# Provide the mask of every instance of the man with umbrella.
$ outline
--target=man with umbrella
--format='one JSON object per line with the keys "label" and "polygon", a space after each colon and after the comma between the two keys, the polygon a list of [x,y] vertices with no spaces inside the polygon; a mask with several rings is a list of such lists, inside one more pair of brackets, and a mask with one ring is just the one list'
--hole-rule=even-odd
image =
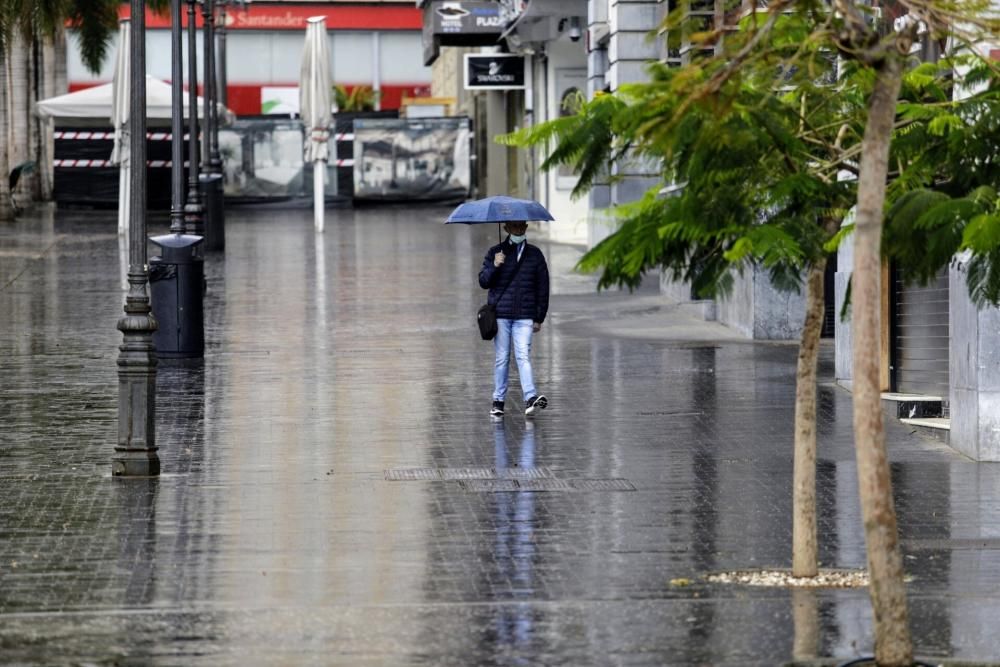
{"label": "man with umbrella", "polygon": [[540,330],[547,314],[549,295],[549,276],[546,261],[541,249],[526,242],[527,220],[552,220],[551,214],[538,202],[498,196],[461,204],[445,222],[470,224],[502,222],[508,236],[486,253],[479,276],[479,286],[489,290],[488,303],[496,308],[497,333],[494,339],[495,360],[493,401],[490,413],[493,417],[503,417],[508,383],[509,360],[512,344],[524,398],[526,416],[532,416],[547,406],[547,398],[536,391],[530,359],[532,336]]}
{"label": "man with umbrella", "polygon": [[536,391],[530,358],[532,335],[539,332],[547,314],[549,293],[549,276],[546,261],[541,249],[526,242],[527,223],[523,221],[507,222],[503,227],[508,235],[504,241],[490,248],[485,257],[479,276],[480,286],[489,290],[488,302],[496,307],[498,331],[494,340],[495,358],[493,403],[490,414],[496,417],[503,416],[508,383],[509,360],[512,342],[525,404],[525,415],[531,416],[548,405],[546,397]]}

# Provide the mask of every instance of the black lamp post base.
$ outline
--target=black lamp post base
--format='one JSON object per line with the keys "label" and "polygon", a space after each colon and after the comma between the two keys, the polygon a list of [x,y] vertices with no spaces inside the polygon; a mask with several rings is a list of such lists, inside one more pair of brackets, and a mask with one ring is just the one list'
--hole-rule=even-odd
{"label": "black lamp post base", "polygon": [[160,460],[155,450],[149,450],[123,451],[117,450],[112,462],[112,476],[117,477],[157,477],[160,473]]}

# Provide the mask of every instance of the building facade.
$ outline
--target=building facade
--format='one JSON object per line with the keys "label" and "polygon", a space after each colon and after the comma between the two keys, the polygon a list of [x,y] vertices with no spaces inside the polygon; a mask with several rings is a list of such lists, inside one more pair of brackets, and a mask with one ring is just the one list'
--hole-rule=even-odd
{"label": "building facade", "polygon": [[[307,18],[324,15],[328,29],[334,83],[345,87],[370,86],[376,93],[377,104],[384,109],[398,109],[405,98],[425,96],[430,93],[431,69],[423,65],[421,57],[421,13],[409,2],[378,0],[365,2],[277,2],[229,3],[224,14],[226,53],[227,104],[238,115],[256,115],[268,111],[269,98],[283,99],[282,90],[297,89]],[[171,74],[170,18],[147,10],[147,74],[169,82]],[[70,92],[112,81],[114,58],[107,58],[100,72],[89,72],[79,56],[79,36],[70,29],[67,67]],[[203,41],[199,34],[196,55],[203,64]],[[124,2],[120,7],[120,18],[129,17],[129,6]],[[200,8],[197,4],[197,26],[202,24]],[[114,54],[118,45],[113,42],[107,51]],[[204,71],[199,64],[199,84]]]}

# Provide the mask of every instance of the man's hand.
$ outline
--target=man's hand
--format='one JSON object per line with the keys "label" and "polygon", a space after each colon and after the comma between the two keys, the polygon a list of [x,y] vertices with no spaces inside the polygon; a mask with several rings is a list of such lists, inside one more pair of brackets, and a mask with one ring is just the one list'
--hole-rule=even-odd
{"label": "man's hand", "polygon": [[534,333],[538,333],[541,329],[542,323],[538,322],[534,322],[533,325],[533,331]]}
{"label": "man's hand", "polygon": [[494,267],[500,267],[504,263],[505,259],[505,254],[502,252],[497,252],[494,259]]}

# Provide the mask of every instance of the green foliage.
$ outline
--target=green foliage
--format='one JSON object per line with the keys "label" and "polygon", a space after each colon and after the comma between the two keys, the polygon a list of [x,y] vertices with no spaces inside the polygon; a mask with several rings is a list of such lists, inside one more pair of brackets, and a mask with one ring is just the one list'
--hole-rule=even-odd
{"label": "green foliage", "polygon": [[572,192],[572,197],[579,197],[586,193],[598,178],[607,178],[607,168],[609,163],[626,158],[631,143],[620,122],[627,118],[628,107],[619,96],[599,94],[590,103],[580,100],[575,114],[561,117],[545,123],[524,128],[511,134],[498,137],[497,142],[508,145],[541,145],[549,152],[541,166],[544,171],[564,164],[573,165],[578,175],[578,181]]}
{"label": "green foliage", "polygon": [[349,90],[344,85],[334,85],[334,95],[335,101],[338,111],[345,112],[352,112],[371,111],[375,109],[376,93],[370,86],[364,85],[358,85]]}
{"label": "green foliage", "polygon": [[[854,60],[842,61],[836,77],[828,41],[814,31],[814,12],[826,11],[806,4],[775,20],[773,29],[738,70],[728,71],[729,62],[760,34],[745,17],[742,31],[727,36],[723,56],[695,61],[679,69],[651,62],[648,82],[624,85],[614,94],[601,94],[581,105],[577,113],[497,138],[501,143],[545,148],[544,170],[567,164],[580,176],[573,196],[581,195],[600,182],[613,182],[612,165],[624,167],[637,158],[660,165],[661,184],[651,189],[642,201],[617,208],[618,231],[587,253],[578,269],[601,272],[600,287],[637,287],[645,271],[658,267],[674,278],[690,281],[701,297],[725,292],[729,273],[755,264],[769,271],[778,288],[797,289],[807,266],[834,251],[854,226],[840,226],[856,199],[856,182],[842,175],[856,173],[875,70]],[[1000,254],[990,232],[967,232],[969,220],[999,207],[991,187],[1000,181],[1000,80],[993,65],[973,55],[947,57],[936,63],[915,63],[904,75],[890,157],[890,175],[883,253],[906,266],[910,279],[927,282],[962,248],[973,252],[977,295],[988,301],[1000,288],[993,286],[992,253]],[[955,86],[981,86],[975,94],[953,102]],[[667,184],[682,184],[666,199],[659,192]],[[702,39],[714,41],[719,35],[705,34]]]}
{"label": "green foliage", "polygon": [[73,0],[67,8],[65,18],[78,33],[81,53],[84,63],[91,72],[98,73],[107,56],[109,42],[118,25],[118,3],[111,0]]}
{"label": "green foliage", "polygon": [[[27,39],[53,36],[67,24],[78,33],[82,59],[87,68],[95,73],[99,71],[108,54],[108,46],[118,27],[118,16],[119,0],[4,0],[0,5],[0,47],[6,52],[11,36],[18,32]],[[147,5],[155,11],[165,11],[169,4],[167,0],[148,0]]]}
{"label": "green foliage", "polygon": [[[783,20],[771,46],[772,53],[758,70],[747,70],[712,96],[698,97],[695,92],[715,75],[723,63],[700,63],[677,69],[656,63],[649,64],[650,82],[624,85],[615,95],[600,95],[582,105],[578,113],[498,138],[505,144],[544,146],[548,153],[543,168],[569,164],[581,177],[573,194],[585,193],[598,180],[609,180],[609,165],[642,159],[661,165],[662,182],[684,184],[675,197],[661,197],[658,185],[640,202],[618,208],[620,225],[616,233],[588,252],[578,267],[582,270],[601,270],[600,287],[639,285],[644,272],[657,266],[676,279],[688,280],[699,297],[725,293],[731,283],[731,272],[757,263],[770,272],[775,284],[784,289],[797,290],[806,266],[823,256],[837,225],[833,223],[852,205],[853,184],[837,180],[834,146],[843,126],[861,128],[862,113],[842,101],[843,91],[816,84],[816,78],[830,76],[833,62],[821,49],[808,47],[793,67],[778,68],[790,51],[801,51],[808,32],[804,23],[791,17]],[[845,133],[855,144],[862,132]]]}

